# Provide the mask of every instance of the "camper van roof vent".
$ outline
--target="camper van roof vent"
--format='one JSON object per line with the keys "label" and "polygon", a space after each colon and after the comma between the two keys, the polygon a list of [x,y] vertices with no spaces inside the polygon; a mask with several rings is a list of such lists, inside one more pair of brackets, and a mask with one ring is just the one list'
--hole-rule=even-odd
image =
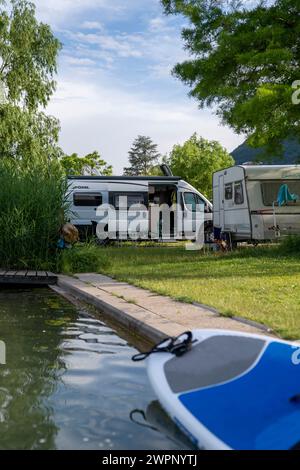
{"label": "camper van roof vent", "polygon": [[173,173],[169,165],[164,163],[160,165],[161,170],[164,176],[171,177],[173,176]]}

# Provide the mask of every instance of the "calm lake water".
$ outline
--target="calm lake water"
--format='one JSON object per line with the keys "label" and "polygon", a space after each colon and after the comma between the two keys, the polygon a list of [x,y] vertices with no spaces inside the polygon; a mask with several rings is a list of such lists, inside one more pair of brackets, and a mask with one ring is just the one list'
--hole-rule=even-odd
{"label": "calm lake water", "polygon": [[0,365],[0,449],[154,449],[160,450],[189,449],[191,445],[172,423],[161,409],[149,384],[144,363],[136,364],[130,360],[136,349],[121,334],[109,327],[98,314],[96,319],[89,311],[73,305],[49,289],[31,290],[0,290],[0,340],[5,341],[7,349],[7,365]]}

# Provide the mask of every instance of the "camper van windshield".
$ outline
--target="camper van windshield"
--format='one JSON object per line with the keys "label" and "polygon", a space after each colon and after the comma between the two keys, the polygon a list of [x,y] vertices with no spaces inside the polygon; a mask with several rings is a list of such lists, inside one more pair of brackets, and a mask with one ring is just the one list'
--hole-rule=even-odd
{"label": "camper van windshield", "polygon": [[[272,206],[274,202],[276,203],[278,198],[279,192],[282,185],[287,185],[290,193],[296,195],[300,197],[300,180],[290,180],[286,179],[288,180],[266,181],[261,183],[262,195],[263,202],[265,206]],[[288,203],[291,204],[295,204],[300,205],[300,198],[299,201]]]}

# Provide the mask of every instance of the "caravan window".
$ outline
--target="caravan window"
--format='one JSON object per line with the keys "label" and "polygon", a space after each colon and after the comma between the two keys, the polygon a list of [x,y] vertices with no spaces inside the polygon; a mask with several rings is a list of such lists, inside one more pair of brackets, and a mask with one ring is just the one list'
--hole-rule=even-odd
{"label": "caravan window", "polygon": [[75,193],[73,197],[73,200],[74,206],[89,207],[97,207],[101,205],[102,203],[102,195],[99,193]]}
{"label": "caravan window", "polygon": [[236,182],[234,185],[234,200],[235,204],[240,205],[244,203],[244,202],[243,184],[241,180],[240,182]]}
{"label": "caravan window", "polygon": [[225,200],[231,200],[233,196],[233,187],[232,183],[230,183],[225,185]]}
{"label": "caravan window", "polygon": [[[280,188],[283,184],[287,184],[289,192],[292,194],[298,195],[300,198],[300,180],[279,180],[275,181],[266,181],[261,183],[261,185],[263,204],[266,206],[272,206],[274,202],[277,202],[278,197]],[[289,204],[300,204],[300,200],[295,203],[293,202]]]}

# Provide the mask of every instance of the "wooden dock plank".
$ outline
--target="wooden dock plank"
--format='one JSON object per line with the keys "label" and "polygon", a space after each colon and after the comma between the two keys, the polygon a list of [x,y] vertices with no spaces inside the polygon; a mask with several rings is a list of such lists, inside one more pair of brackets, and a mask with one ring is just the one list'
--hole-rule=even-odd
{"label": "wooden dock plank", "polygon": [[14,285],[39,286],[53,285],[57,283],[57,277],[55,274],[44,271],[23,270],[17,271],[0,269],[0,285],[7,285],[5,286]]}
{"label": "wooden dock plank", "polygon": [[36,277],[36,271],[27,271],[27,272],[26,276],[29,277]]}
{"label": "wooden dock plank", "polygon": [[37,271],[36,274],[38,277],[47,277],[47,273],[44,271]]}
{"label": "wooden dock plank", "polygon": [[[16,273],[16,277],[26,277],[28,271],[27,270],[23,270],[21,271],[17,271]],[[0,274],[1,276],[1,272],[0,270]]]}
{"label": "wooden dock plank", "polygon": [[53,277],[57,277],[57,275],[55,273],[51,272],[46,272],[47,276],[47,277],[52,278]]}

